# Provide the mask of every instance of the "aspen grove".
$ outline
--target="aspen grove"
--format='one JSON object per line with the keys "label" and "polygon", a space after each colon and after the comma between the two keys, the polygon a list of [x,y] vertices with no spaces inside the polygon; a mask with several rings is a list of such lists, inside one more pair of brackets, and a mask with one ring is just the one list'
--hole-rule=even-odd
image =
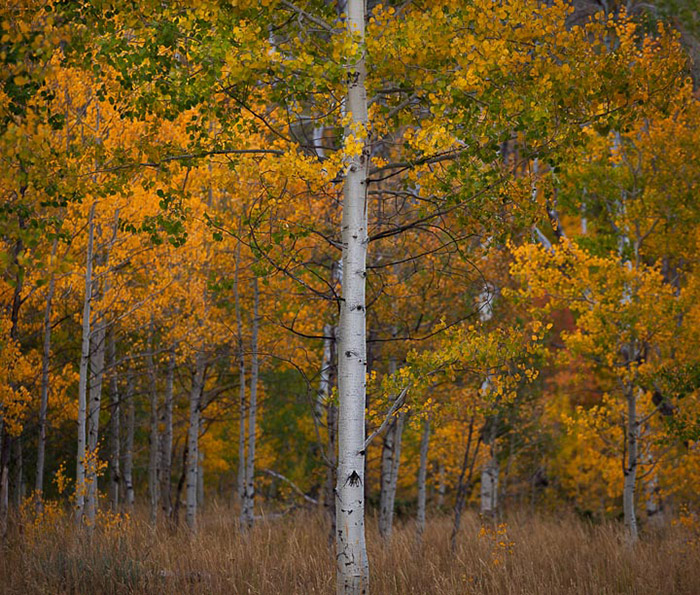
{"label": "aspen grove", "polygon": [[[393,592],[697,592],[700,521],[700,19],[694,0],[336,0],[7,0],[0,9],[0,540],[6,562],[0,565],[9,592],[334,592],[346,594]],[[628,570],[560,583],[561,577],[517,579],[519,536],[546,534],[550,518],[571,541],[575,526]],[[262,525],[286,552],[291,542],[323,568],[319,580],[285,558],[241,561],[264,541]],[[658,584],[642,570],[653,552],[673,560]],[[288,565],[296,572],[256,583],[261,565]],[[102,571],[85,556],[122,549]],[[196,568],[199,553],[219,549],[223,561]],[[30,572],[24,565],[40,559],[63,570]],[[397,570],[412,555],[416,570]],[[471,563],[469,547],[484,549]],[[405,577],[423,571],[425,583]]]}

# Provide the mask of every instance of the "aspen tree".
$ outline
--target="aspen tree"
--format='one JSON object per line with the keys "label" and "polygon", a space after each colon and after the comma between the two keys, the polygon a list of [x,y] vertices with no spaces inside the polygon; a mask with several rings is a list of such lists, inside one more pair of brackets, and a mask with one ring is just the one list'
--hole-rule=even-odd
{"label": "aspen tree", "polygon": [[368,176],[370,157],[366,128],[368,124],[364,38],[366,14],[364,0],[347,0],[347,31],[355,43],[355,54],[348,57],[346,108],[349,119],[345,132],[346,141],[358,135],[361,140],[359,147],[348,154],[344,185],[342,226],[343,264],[342,295],[340,309],[338,360],[339,413],[338,428],[338,445],[339,453],[336,494],[337,593],[357,594],[369,592],[369,568],[365,539],[365,502],[364,498],[366,355],[366,313],[365,309],[366,259],[368,241],[366,200],[367,196],[366,180]]}
{"label": "aspen tree", "polygon": [[176,365],[175,356],[175,347],[172,345],[168,352],[165,393],[163,407],[163,432],[161,440],[161,455],[160,459],[161,481],[160,491],[161,501],[161,507],[164,517],[170,521],[172,520],[172,505],[171,486],[172,464],[173,429],[174,378]]}
{"label": "aspen tree", "polygon": [[[37,450],[35,485],[36,508],[39,513],[43,507],[43,493],[46,438],[46,430],[49,390],[49,373],[51,350],[51,320],[53,300],[55,288],[55,272],[51,269],[45,305],[43,327],[44,333],[43,344],[41,390],[39,417],[39,432]],[[53,243],[51,255],[53,260],[56,253],[57,239]]]}
{"label": "aspen tree", "polygon": [[418,477],[418,491],[417,514],[417,532],[420,539],[425,529],[426,515],[426,493],[427,473],[430,431],[430,418],[426,417],[423,421],[423,427],[420,446],[420,459]]}
{"label": "aspen tree", "polygon": [[247,455],[246,464],[244,497],[242,509],[242,525],[249,528],[253,526],[254,520],[254,507],[255,485],[254,477],[255,469],[256,435],[257,399],[259,368],[258,340],[259,324],[259,290],[257,277],[254,276],[252,281],[253,289],[253,314],[251,340],[251,372],[248,411]]}
{"label": "aspen tree", "polygon": [[117,369],[115,333],[117,329],[113,325],[108,338],[108,353],[110,369],[110,402],[111,406],[109,430],[109,486],[108,490],[109,500],[112,512],[117,513],[119,508],[120,462],[120,427],[121,405]]}
{"label": "aspen tree", "polygon": [[79,525],[83,519],[87,489],[86,481],[87,419],[87,395],[89,380],[89,365],[91,354],[90,346],[91,332],[91,309],[93,278],[93,259],[94,221],[96,202],[91,205],[88,217],[88,239],[86,259],[85,286],[82,321],[82,340],[78,396],[78,429],[76,475],[76,521]]}

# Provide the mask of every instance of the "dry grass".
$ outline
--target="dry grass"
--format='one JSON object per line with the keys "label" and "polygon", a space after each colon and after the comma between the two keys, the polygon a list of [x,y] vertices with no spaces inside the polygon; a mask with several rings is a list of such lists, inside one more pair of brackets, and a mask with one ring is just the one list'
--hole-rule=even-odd
{"label": "dry grass", "polygon": [[[0,589],[3,593],[36,594],[178,593],[224,593],[301,594],[334,592],[333,557],[328,546],[328,527],[321,513],[301,513],[281,519],[261,521],[248,536],[238,533],[233,512],[224,507],[215,507],[204,516],[199,536],[192,538],[184,532],[153,531],[146,523],[135,519],[127,527],[96,531],[91,538],[76,533],[65,520],[35,531],[28,526],[12,535],[0,560]],[[371,583],[374,594],[467,594],[632,594],[700,594],[700,548],[688,542],[691,534],[679,526],[648,536],[634,550],[626,547],[619,526],[592,526],[570,516],[562,520],[528,518],[511,520],[505,529],[483,532],[476,516],[466,516],[455,556],[449,549],[450,518],[432,518],[419,545],[412,522],[398,525],[391,546],[381,544],[374,522],[369,522],[368,539],[372,573]]]}

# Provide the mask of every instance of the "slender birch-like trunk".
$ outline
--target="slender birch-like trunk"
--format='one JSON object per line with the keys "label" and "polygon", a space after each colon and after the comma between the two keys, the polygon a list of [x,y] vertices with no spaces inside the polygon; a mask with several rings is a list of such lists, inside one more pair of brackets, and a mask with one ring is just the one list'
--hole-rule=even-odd
{"label": "slender birch-like trunk", "polygon": [[160,490],[162,511],[166,519],[172,520],[172,491],[171,486],[172,464],[173,420],[174,381],[175,363],[175,349],[173,345],[169,352],[166,379],[166,387],[163,408],[163,434],[161,440],[161,485]]}
{"label": "slender birch-like trunk", "polygon": [[133,508],[135,500],[133,481],[133,452],[135,428],[135,406],[133,390],[133,379],[130,373],[127,377],[127,382],[125,398],[127,406],[126,417],[126,430],[124,460],[124,470],[123,475],[126,507],[131,511]]}
{"label": "slender birch-like trunk", "polygon": [[240,507],[241,515],[243,514],[243,505],[245,498],[245,483],[246,451],[245,447],[246,439],[246,420],[245,361],[241,350],[238,358],[239,362],[239,427],[237,485],[236,490],[238,502]]}
{"label": "slender birch-like trunk", "polygon": [[[337,462],[337,447],[338,413],[337,406],[333,400],[328,400],[326,408],[327,448],[326,455],[328,467],[327,468],[324,500],[324,504],[330,521],[330,542],[335,541],[336,527],[336,510],[335,493]],[[335,382],[336,370],[335,366],[336,354],[336,348],[335,329],[331,327],[332,338],[331,343],[330,365],[329,376],[329,388]]]}
{"label": "slender birch-like trunk", "polygon": [[429,446],[430,428],[430,418],[426,417],[423,423],[423,430],[420,447],[420,457],[418,477],[418,491],[417,514],[417,532],[420,539],[424,531],[426,519],[426,494],[427,472],[427,466]]}
{"label": "slender birch-like trunk", "polygon": [[624,516],[624,523],[628,533],[629,542],[633,543],[638,540],[638,530],[635,506],[635,491],[638,463],[638,450],[639,424],[637,418],[637,396],[633,386],[629,386],[626,391],[627,409],[627,463],[624,470],[623,506]]}
{"label": "slender birch-like trunk", "polygon": [[[38,440],[35,485],[36,511],[40,512],[43,508],[43,493],[46,439],[46,424],[48,408],[49,379],[51,341],[51,322],[52,306],[55,289],[55,276],[52,270],[49,279],[43,325],[44,329],[42,363],[42,375],[39,417],[39,433]],[[54,240],[51,253],[52,259],[56,256],[57,240]]]}
{"label": "slender birch-like trunk", "polygon": [[445,469],[444,462],[440,461],[438,467],[438,471],[437,508],[441,510],[444,506],[445,494],[446,494],[445,473]]}
{"label": "slender birch-like trunk", "polygon": [[75,519],[78,524],[82,522],[85,505],[86,489],[86,458],[87,434],[87,398],[90,352],[92,284],[94,229],[94,219],[96,204],[94,201],[90,209],[88,219],[88,240],[86,261],[85,288],[82,323],[82,342],[79,372],[78,407],[78,429],[77,448],[75,502],[76,510]]}
{"label": "slender birch-like trunk", "polygon": [[330,381],[332,361],[331,363],[332,347],[332,334],[333,330],[331,325],[327,323],[323,328],[323,350],[319,380],[319,386],[315,406],[314,413],[318,425],[320,426],[322,422],[324,409],[327,405],[328,399],[330,395],[331,387]]}
{"label": "slender birch-like trunk", "polygon": [[159,484],[158,471],[159,440],[158,421],[158,404],[157,381],[157,373],[153,356],[153,352],[155,348],[154,337],[154,325],[151,321],[150,338],[148,349],[147,363],[149,368],[149,376],[150,380],[149,395],[150,414],[149,427],[149,454],[148,477],[149,505],[149,519],[151,524],[155,525],[157,521],[157,516],[159,496],[158,491]]}
{"label": "slender birch-like trunk", "polygon": [[[384,437],[382,452],[380,480],[380,501],[379,520],[378,524],[380,535],[387,540],[391,538],[393,523],[395,498],[400,462],[401,444],[405,414],[401,410],[389,424]],[[389,368],[389,373],[393,375],[396,371],[396,360],[392,357]]]}
{"label": "slender birch-like trunk", "polygon": [[[366,260],[368,241],[366,200],[370,153],[365,139],[360,155],[348,155],[344,189],[342,228],[342,255],[343,269],[342,298],[340,305],[338,368],[339,398],[339,412],[338,429],[339,455],[336,490],[336,506],[337,526],[336,530],[337,590],[339,594],[369,594],[369,567],[366,549],[364,520],[365,514],[364,486],[366,371]],[[346,65],[348,85],[346,107],[350,121],[344,136],[365,136],[368,119],[365,81],[366,73],[364,49],[366,9],[364,0],[347,0],[347,29],[360,47],[357,62]]]}
{"label": "slender birch-like trunk", "polygon": [[108,491],[110,504],[112,512],[116,513],[119,508],[120,460],[120,398],[116,365],[116,352],[115,329],[113,327],[109,335],[108,350],[108,355],[111,369],[110,376],[110,394],[111,404],[109,454],[109,487]]}
{"label": "slender birch-like trunk", "polygon": [[[199,510],[203,512],[204,506],[204,453],[200,448],[198,454],[197,479],[197,505]],[[201,437],[204,433],[204,420],[200,415],[200,425],[199,434]]]}
{"label": "slender birch-like trunk", "polygon": [[490,420],[489,434],[486,440],[490,450],[490,456],[487,462],[483,466],[481,474],[481,497],[480,512],[483,519],[494,518],[497,512],[498,500],[499,465],[497,457],[496,442],[498,423],[498,416],[493,416]]}
{"label": "slender birch-like trunk", "polygon": [[649,450],[645,457],[645,464],[650,470],[648,479],[644,481],[644,490],[646,503],[645,505],[647,522],[658,527],[663,524],[662,503],[660,499],[658,475],[654,468],[655,464],[653,452]]}
{"label": "slender birch-like trunk", "polygon": [[492,455],[482,469],[481,478],[481,501],[480,512],[483,518],[493,518],[496,514],[498,503],[498,489],[499,465],[495,454],[495,450],[491,444],[491,453]]}
{"label": "slender birch-like trunk", "polygon": [[188,528],[194,533],[197,529],[197,470],[199,459],[199,451],[198,444],[199,438],[201,398],[203,390],[205,365],[203,352],[197,352],[195,359],[195,368],[192,381],[189,410],[189,419],[187,453],[186,496],[186,520]]}
{"label": "slender birch-like trunk", "polygon": [[[10,473],[10,453],[13,442],[13,438],[10,433],[2,415],[2,411],[0,408],[0,536],[3,540],[7,537],[9,507]],[[18,239],[15,243],[13,254],[13,262],[16,268],[15,283],[11,305],[10,316],[11,320],[10,341],[17,341],[19,314],[19,310],[22,302],[21,297],[23,282],[22,268],[19,261],[19,257],[23,250],[23,239]],[[19,219],[19,229],[25,229],[24,219],[20,214]],[[21,189],[22,198],[26,190],[26,186]]]}
{"label": "slender birch-like trunk", "polygon": [[255,493],[254,474],[256,439],[257,396],[259,369],[258,344],[259,320],[259,293],[257,277],[253,277],[253,291],[254,295],[251,346],[251,378],[248,409],[248,427],[247,456],[245,478],[245,495],[243,505],[242,526],[252,527],[254,522],[254,497]]}
{"label": "slender birch-like trunk", "polygon": [[238,466],[236,492],[240,511],[240,518],[243,518],[243,507],[245,499],[246,453],[246,381],[245,354],[243,338],[242,315],[240,305],[239,276],[240,262],[240,241],[236,251],[234,279],[234,292],[235,310],[237,329],[238,351],[239,381],[239,426],[238,449]]}
{"label": "slender birch-like trunk", "polygon": [[99,423],[104,365],[106,345],[106,312],[102,310],[97,318],[102,320],[96,325],[96,329],[91,338],[91,352],[90,364],[92,379],[90,383],[87,428],[87,451],[89,455],[89,463],[86,468],[86,485],[87,489],[86,502],[87,527],[94,528],[98,503],[98,451]]}
{"label": "slender birch-like trunk", "polygon": [[481,437],[477,440],[473,454],[471,453],[475,419],[472,414],[469,424],[464,456],[456,489],[456,497],[455,501],[453,527],[450,541],[451,545],[451,551],[454,553],[456,549],[456,542],[461,523],[461,516],[463,512],[468,494],[472,484],[473,471],[478,455],[481,443]]}

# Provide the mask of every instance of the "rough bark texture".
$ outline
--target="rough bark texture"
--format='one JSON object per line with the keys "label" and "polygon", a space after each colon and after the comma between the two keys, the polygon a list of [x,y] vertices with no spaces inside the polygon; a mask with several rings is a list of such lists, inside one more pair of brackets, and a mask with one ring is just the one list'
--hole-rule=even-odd
{"label": "rough bark texture", "polygon": [[87,441],[87,397],[90,356],[90,333],[92,290],[93,281],[92,276],[93,262],[94,218],[96,203],[93,203],[88,216],[88,240],[86,261],[85,288],[82,321],[82,342],[79,372],[78,405],[78,424],[76,474],[76,495],[75,515],[76,523],[81,523],[84,511],[86,491],[86,476],[85,461]]}
{"label": "rough bark texture", "polygon": [[423,429],[420,447],[420,457],[418,477],[418,491],[417,514],[417,530],[420,537],[424,531],[426,519],[426,494],[427,472],[427,466],[429,446],[430,428],[430,419],[426,417],[423,423]]}
{"label": "rough bark texture", "polygon": [[[342,248],[343,277],[340,310],[338,365],[339,399],[338,439],[339,455],[336,490],[336,531],[337,593],[369,593],[369,569],[365,538],[365,502],[364,498],[366,366],[366,260],[368,240],[366,198],[369,161],[369,150],[366,142],[360,155],[349,156],[344,186],[342,229]],[[350,122],[345,136],[363,134],[367,121],[366,74],[364,52],[356,62],[347,66],[348,88],[346,106]],[[364,0],[347,0],[347,30],[363,46],[366,12]]]}

